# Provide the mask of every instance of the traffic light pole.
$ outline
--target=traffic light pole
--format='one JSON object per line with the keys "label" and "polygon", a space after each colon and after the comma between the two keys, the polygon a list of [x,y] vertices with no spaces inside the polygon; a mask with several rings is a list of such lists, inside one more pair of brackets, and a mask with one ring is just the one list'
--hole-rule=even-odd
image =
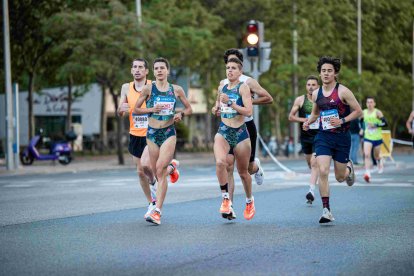
{"label": "traffic light pole", "polygon": [[[252,69],[251,74],[254,79],[258,81],[262,72],[259,71],[258,60],[257,58],[250,58],[250,62],[252,65]],[[256,124],[257,133],[260,134],[260,125],[259,110],[259,106],[257,105],[253,105],[253,115],[255,126]],[[258,152],[259,146],[259,141],[257,138],[256,145],[256,149]]]}

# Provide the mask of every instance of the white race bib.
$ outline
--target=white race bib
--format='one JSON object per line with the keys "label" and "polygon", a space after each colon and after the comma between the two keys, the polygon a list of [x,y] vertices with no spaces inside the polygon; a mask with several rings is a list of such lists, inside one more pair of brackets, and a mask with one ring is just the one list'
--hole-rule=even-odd
{"label": "white race bib", "polygon": [[168,115],[172,115],[174,114],[174,110],[175,100],[167,99],[160,98],[159,100],[155,101],[154,102],[154,106],[160,105],[162,106],[162,110],[160,112],[156,113],[153,114],[157,115],[161,115],[163,116]]}
{"label": "white race bib", "polygon": [[[309,129],[319,129],[320,120],[319,116],[316,121],[313,123],[309,125]],[[309,118],[310,116],[311,115],[306,115],[306,118]]]}
{"label": "white race bib", "polygon": [[332,110],[328,110],[322,111],[320,113],[320,117],[322,122],[322,126],[323,130],[326,130],[340,127],[340,125],[336,126],[332,126],[330,123],[331,119],[334,118],[338,118],[339,120],[339,115],[337,110],[335,109],[330,109]]}
{"label": "white race bib", "polygon": [[237,113],[237,111],[231,107],[227,106],[227,104],[221,103],[220,104],[220,112],[223,114],[233,114]]}
{"label": "white race bib", "polygon": [[142,115],[132,114],[133,122],[135,128],[140,128],[138,129],[144,128],[148,128],[148,115]]}

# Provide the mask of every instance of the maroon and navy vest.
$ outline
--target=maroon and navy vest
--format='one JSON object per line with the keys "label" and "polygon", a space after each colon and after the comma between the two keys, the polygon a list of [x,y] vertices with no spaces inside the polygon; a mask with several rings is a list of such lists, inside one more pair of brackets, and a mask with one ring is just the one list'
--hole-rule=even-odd
{"label": "maroon and navy vest", "polygon": [[331,94],[327,97],[324,96],[322,90],[322,86],[319,88],[316,103],[319,108],[320,112],[320,126],[319,131],[340,132],[344,132],[348,131],[350,127],[350,123],[348,122],[337,127],[332,127],[330,124],[330,119],[334,117],[339,118],[344,118],[350,114],[350,106],[343,103],[340,99],[338,89],[340,83],[337,83]]}

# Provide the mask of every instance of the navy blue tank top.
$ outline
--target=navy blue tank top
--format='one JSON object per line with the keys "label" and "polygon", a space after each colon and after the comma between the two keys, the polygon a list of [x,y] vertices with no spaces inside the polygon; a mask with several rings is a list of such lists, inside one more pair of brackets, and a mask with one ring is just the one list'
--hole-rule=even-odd
{"label": "navy blue tank top", "polygon": [[339,118],[344,118],[350,114],[350,106],[343,103],[340,99],[338,90],[339,86],[339,83],[337,83],[331,94],[327,97],[324,96],[322,90],[322,86],[319,88],[316,103],[319,108],[320,112],[320,119],[321,121],[319,130],[323,131],[336,132],[345,132],[349,130],[350,124],[351,123],[347,122],[337,127],[330,126],[330,119],[334,117]]}

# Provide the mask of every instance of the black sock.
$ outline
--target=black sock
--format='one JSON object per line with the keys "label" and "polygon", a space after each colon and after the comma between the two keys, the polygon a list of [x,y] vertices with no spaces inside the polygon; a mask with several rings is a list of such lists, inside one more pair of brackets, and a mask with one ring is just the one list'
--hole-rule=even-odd
{"label": "black sock", "polygon": [[224,184],[226,185],[220,185],[220,188],[222,192],[228,192],[228,183]]}
{"label": "black sock", "polygon": [[329,200],[329,197],[322,197],[323,208],[327,208],[330,212]]}

